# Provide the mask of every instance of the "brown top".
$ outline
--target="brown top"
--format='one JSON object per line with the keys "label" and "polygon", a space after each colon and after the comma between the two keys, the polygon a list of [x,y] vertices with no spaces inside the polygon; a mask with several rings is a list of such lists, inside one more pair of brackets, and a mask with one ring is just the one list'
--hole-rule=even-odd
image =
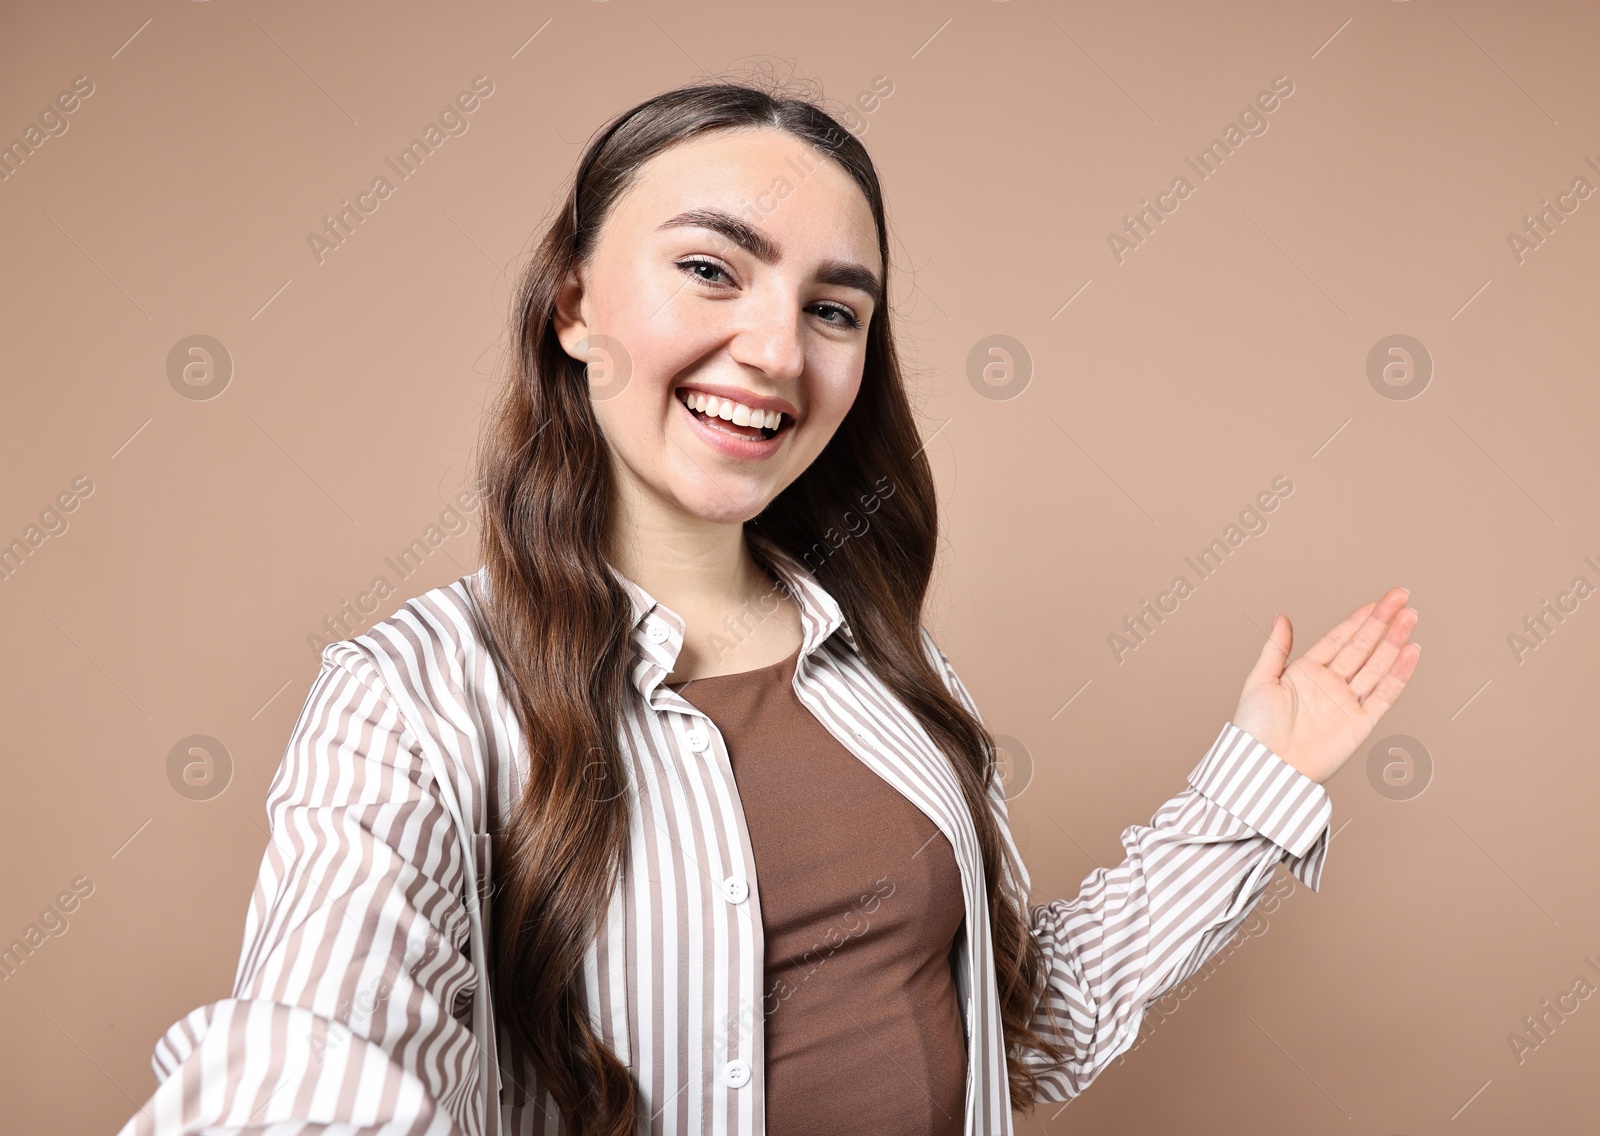
{"label": "brown top", "polygon": [[798,699],[792,685],[798,649],[784,661],[754,670],[668,684],[713,720],[727,747],[759,876],[759,902],[765,941],[766,1132],[771,1136],[851,1132],[912,1136],[960,1134],[964,1127],[966,1051],[954,975],[954,937],[965,914],[960,878],[951,845],[926,814],[838,742]]}

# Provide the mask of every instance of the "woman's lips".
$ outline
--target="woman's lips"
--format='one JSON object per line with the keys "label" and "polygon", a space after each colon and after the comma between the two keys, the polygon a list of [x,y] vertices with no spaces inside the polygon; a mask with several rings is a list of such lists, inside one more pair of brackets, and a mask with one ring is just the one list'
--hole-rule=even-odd
{"label": "woman's lips", "polygon": [[674,398],[689,421],[691,427],[708,446],[727,456],[744,460],[762,460],[774,454],[782,445],[793,424],[787,415],[776,434],[769,438],[742,435],[733,431],[742,429],[719,418],[714,420],[690,409],[680,396]]}

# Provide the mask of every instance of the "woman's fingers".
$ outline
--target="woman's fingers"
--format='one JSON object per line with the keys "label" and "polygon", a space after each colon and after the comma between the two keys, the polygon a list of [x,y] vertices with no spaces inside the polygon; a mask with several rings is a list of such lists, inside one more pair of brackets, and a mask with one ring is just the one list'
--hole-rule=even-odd
{"label": "woman's fingers", "polygon": [[1310,648],[1305,653],[1303,658],[1319,665],[1326,666],[1343,646],[1354,636],[1366,618],[1377,605],[1377,601],[1370,601],[1355,609],[1350,616],[1330,630]]}
{"label": "woman's fingers", "polygon": [[1414,609],[1405,608],[1388,625],[1387,632],[1365,663],[1349,681],[1350,690],[1363,704],[1389,673],[1417,622],[1418,614]]}
{"label": "woman's fingers", "polygon": [[1362,700],[1363,709],[1369,720],[1375,722],[1384,715],[1403,690],[1414,672],[1420,655],[1421,645],[1416,643],[1408,643],[1400,652],[1394,665],[1384,677],[1372,694]]}
{"label": "woman's fingers", "polygon": [[1326,664],[1329,671],[1347,682],[1365,665],[1374,649],[1383,639],[1391,622],[1404,607],[1409,593],[1403,588],[1392,588],[1382,597],[1355,631]]}

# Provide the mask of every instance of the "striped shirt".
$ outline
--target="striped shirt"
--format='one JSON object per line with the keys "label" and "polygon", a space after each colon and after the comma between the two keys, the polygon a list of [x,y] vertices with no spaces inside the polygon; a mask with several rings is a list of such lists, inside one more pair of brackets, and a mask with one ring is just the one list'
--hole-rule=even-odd
{"label": "striped shirt", "polygon": [[[491,1136],[564,1132],[554,1102],[493,1020],[491,999],[480,988],[493,912],[489,836],[518,801],[527,761],[520,726],[472,614],[487,582],[484,569],[412,599],[364,634],[328,646],[267,797],[271,835],[250,902],[232,997],[194,1009],[160,1038],[151,1061],[160,1084],[122,1134],[266,1131],[284,1135],[353,1125],[368,1133]],[[665,683],[684,641],[684,620],[611,567],[633,602],[631,698],[619,730],[629,776],[629,856],[582,973],[583,998],[598,1035],[632,1071],[643,1100],[641,1132],[749,1136],[765,1133],[761,892],[728,752],[714,723]],[[1124,862],[1089,873],[1076,897],[1026,907],[1049,974],[1033,1027],[1065,1044],[1066,1060],[1047,1066],[1035,1052],[1015,1056],[1040,1074],[1043,1100],[1070,1099],[1136,1041],[1145,1007],[1196,972],[1241,926],[1280,864],[1316,891],[1328,845],[1331,803],[1324,789],[1230,722],[1149,825],[1123,829]],[[960,872],[965,918],[956,940],[956,970],[966,1046],[965,1134],[1013,1133],[983,867],[972,820],[951,765],[915,717],[869,670],[837,602],[797,559],[754,532],[749,543],[799,605],[804,635],[792,682],[798,698],[839,742],[921,810],[951,843]],[[995,777],[988,798],[1017,869],[1003,878],[1027,904],[1030,882],[1010,832],[1003,783]],[[925,627],[922,646],[951,693],[975,716],[975,702]]]}

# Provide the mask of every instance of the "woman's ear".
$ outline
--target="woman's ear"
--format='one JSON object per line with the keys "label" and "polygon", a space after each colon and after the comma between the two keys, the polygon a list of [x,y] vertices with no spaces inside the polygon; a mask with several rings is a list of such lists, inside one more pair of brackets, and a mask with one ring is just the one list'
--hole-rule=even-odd
{"label": "woman's ear", "polygon": [[580,266],[575,266],[569,272],[556,294],[552,319],[560,342],[563,348],[572,358],[587,362],[587,358],[579,353],[579,346],[590,333],[583,312],[584,286]]}

